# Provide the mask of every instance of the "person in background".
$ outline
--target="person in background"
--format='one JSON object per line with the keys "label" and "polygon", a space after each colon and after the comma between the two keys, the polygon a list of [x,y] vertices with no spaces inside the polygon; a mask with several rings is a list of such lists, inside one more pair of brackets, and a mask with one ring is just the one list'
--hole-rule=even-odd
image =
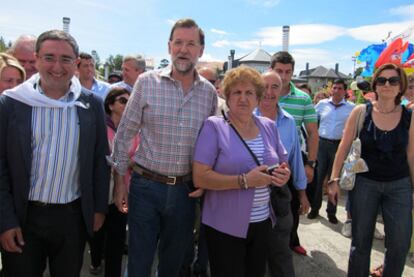
{"label": "person in background", "polygon": [[308,84],[304,83],[303,83],[301,84],[300,84],[296,87],[299,89],[305,92],[312,98],[313,94],[312,95],[312,91],[309,85],[308,87]]}
{"label": "person in background", "polygon": [[121,65],[122,71],[122,81],[112,84],[109,89],[116,87],[121,87],[126,89],[131,92],[136,81],[141,74],[145,72],[146,68],[146,63],[144,58],[140,55],[128,55],[123,58],[122,67]]}
{"label": "person in background", "polygon": [[[331,98],[321,100],[315,107],[318,116],[319,126],[318,130],[319,134],[319,143],[317,161],[318,159],[318,166],[317,181],[313,197],[311,200],[311,210],[307,217],[309,219],[316,219],[319,215],[319,209],[321,208],[323,196],[323,184],[326,176],[330,176],[331,171],[337,149],[341,140],[345,123],[355,105],[351,102],[346,101],[345,97],[347,86],[343,79],[335,79],[331,88]],[[338,220],[336,216],[336,206],[328,200],[326,212],[329,222],[333,224],[337,224]]]}
{"label": "person in background", "polygon": [[314,96],[313,100],[313,104],[315,105],[319,103],[320,100],[321,102],[321,100],[329,98],[329,95],[327,93],[323,92],[317,92]]}
{"label": "person in background", "polygon": [[[395,64],[384,64],[377,69],[372,78],[372,86],[376,100],[367,103],[363,126],[359,137],[361,141],[361,156],[367,164],[369,171],[357,174],[354,187],[351,194],[352,238],[348,268],[348,277],[368,276],[370,272],[370,257],[374,232],[378,209],[381,207],[384,224],[386,249],[383,268],[377,270],[385,277],[392,276],[402,276],[406,258],[409,248],[412,229],[413,189],[414,163],[414,122],[412,113],[400,104],[407,87],[407,78],[405,72]],[[336,154],[328,189],[330,201],[335,204],[339,198],[339,177],[343,162],[350,148],[355,136],[355,125],[364,105],[358,105],[351,113],[346,123],[344,133]]]}
{"label": "person in background", "polygon": [[18,37],[7,52],[9,54],[13,56],[18,60],[21,65],[25,70],[26,74],[26,79],[31,78],[34,74],[38,72],[35,63],[36,63],[35,56],[35,49],[36,37],[32,35],[22,35]]}
{"label": "person in background", "polygon": [[79,56],[81,61],[78,64],[78,77],[80,82],[83,87],[91,91],[102,98],[102,100],[105,99],[106,93],[108,91],[109,85],[108,83],[101,81],[96,78],[95,62],[93,58],[89,53],[81,52]]}
{"label": "person in background", "polygon": [[[113,176],[111,176],[109,195],[109,204],[108,211],[103,228],[94,234],[91,245],[91,264],[89,270],[91,274],[97,275],[101,273],[102,269],[101,265],[102,257],[105,259],[105,264],[104,277],[120,277],[122,268],[122,259],[126,237],[127,207],[121,202],[117,202],[116,193],[114,195],[114,185]],[[123,88],[114,88],[109,91],[104,102],[104,106],[106,117],[107,132],[110,149],[112,150],[114,138],[126,105],[130,96],[130,92]],[[131,142],[129,152],[130,157],[132,157],[139,145],[139,136],[137,135]],[[124,185],[129,191],[129,185],[131,169],[125,174]],[[118,210],[117,206],[123,206],[122,211]]]}
{"label": "person in background", "polygon": [[[315,182],[314,178],[317,161],[316,161],[318,149],[318,140],[317,117],[310,96],[306,93],[296,88],[291,80],[294,72],[295,59],[287,52],[281,51],[274,54],[271,59],[270,69],[278,73],[282,80],[282,87],[278,105],[294,117],[299,136],[303,135],[306,139],[301,141],[301,145],[303,152],[303,157],[306,175],[308,184]],[[293,186],[289,186],[292,193],[292,198],[291,205],[294,224],[292,229],[290,245],[293,251],[301,255],[306,255],[307,251],[303,246],[301,246],[297,230],[299,226],[299,214],[300,206],[305,206],[305,203],[299,202],[305,198],[299,196],[299,194]],[[304,130],[305,135],[302,134],[302,127]]]}
{"label": "person in background", "polygon": [[116,72],[113,72],[108,75],[108,80],[106,81],[110,84],[112,84],[117,83],[122,81],[122,75]]}
{"label": "person in background", "polygon": [[[271,223],[274,219],[273,214],[270,210],[270,185],[283,186],[288,180],[290,176],[290,171],[287,165],[287,153],[280,141],[278,131],[273,122],[266,118],[256,116],[252,113],[263,96],[264,84],[260,74],[254,69],[243,65],[227,72],[222,84],[223,90],[229,110],[226,119],[221,116],[209,117],[204,123],[196,143],[193,166],[193,174],[195,186],[206,190],[202,212],[202,221],[206,228],[206,234],[211,273],[213,277],[222,276],[243,276],[247,277],[264,276],[266,270],[267,248]],[[265,172],[270,165],[280,165],[271,173]]]}
{"label": "person in background", "polygon": [[0,53],[0,94],[5,90],[13,88],[18,85],[22,83],[25,79],[25,70],[14,57],[9,55],[5,53]]}
{"label": "person in background", "polygon": [[408,77],[408,83],[406,92],[403,97],[402,102],[401,104],[406,106],[406,107],[410,109],[414,109],[414,73],[412,73],[406,77]]}
{"label": "person in background", "polygon": [[[262,77],[265,83],[265,91],[263,99],[260,101],[258,109],[256,109],[255,114],[267,117],[275,121],[275,125],[278,130],[282,142],[288,154],[288,162],[291,172],[291,177],[289,180],[298,192],[299,196],[305,198],[299,203],[303,203],[298,213],[305,214],[309,211],[309,201],[307,200],[306,191],[307,181],[304,169],[300,146],[300,139],[297,132],[295,122],[292,116],[281,108],[278,104],[279,95],[282,88],[282,82],[280,77],[275,71],[270,71],[263,74]],[[269,242],[269,250],[268,265],[270,270],[271,276],[286,277],[294,277],[295,273],[293,263],[292,252],[290,248],[290,236],[293,223],[292,211],[290,210],[286,216],[278,217],[275,225],[272,229]]]}

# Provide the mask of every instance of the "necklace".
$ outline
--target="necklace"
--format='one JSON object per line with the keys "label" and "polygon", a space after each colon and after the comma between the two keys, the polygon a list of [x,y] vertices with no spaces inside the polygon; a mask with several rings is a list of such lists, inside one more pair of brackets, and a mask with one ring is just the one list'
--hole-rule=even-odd
{"label": "necklace", "polygon": [[392,110],[388,111],[382,111],[379,107],[379,106],[378,104],[376,108],[379,113],[384,114],[388,114],[392,113],[397,109],[398,105],[395,105],[395,106]]}

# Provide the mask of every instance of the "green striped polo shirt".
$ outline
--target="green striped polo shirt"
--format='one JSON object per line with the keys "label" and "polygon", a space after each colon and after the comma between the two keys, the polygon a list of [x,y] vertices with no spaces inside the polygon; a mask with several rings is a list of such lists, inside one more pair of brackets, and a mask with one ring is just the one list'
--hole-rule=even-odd
{"label": "green striped polo shirt", "polygon": [[314,106],[310,97],[308,94],[296,88],[294,84],[291,81],[290,86],[290,93],[286,95],[279,98],[279,105],[290,114],[294,117],[297,128],[299,129],[304,122],[304,124],[311,123],[317,123],[317,116],[315,111]]}

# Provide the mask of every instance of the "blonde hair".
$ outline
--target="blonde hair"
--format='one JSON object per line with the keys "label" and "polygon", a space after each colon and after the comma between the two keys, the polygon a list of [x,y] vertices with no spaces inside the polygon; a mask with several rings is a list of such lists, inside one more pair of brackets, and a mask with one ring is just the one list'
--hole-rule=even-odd
{"label": "blonde hair", "polygon": [[25,80],[26,76],[24,68],[21,66],[17,59],[10,55],[5,53],[0,53],[0,77],[5,67],[12,67],[16,68],[19,72],[22,78],[22,80]]}

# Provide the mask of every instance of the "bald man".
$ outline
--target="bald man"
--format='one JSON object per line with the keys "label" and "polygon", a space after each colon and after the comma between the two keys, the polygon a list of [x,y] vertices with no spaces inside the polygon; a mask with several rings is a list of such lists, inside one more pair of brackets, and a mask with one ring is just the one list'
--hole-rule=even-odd
{"label": "bald man", "polygon": [[[218,96],[221,96],[219,92],[219,90],[216,86],[217,81],[218,77],[216,72],[211,68],[207,67],[203,67],[197,70],[199,74],[200,75],[206,79],[213,85],[217,88],[216,89]],[[226,102],[223,98],[219,97],[217,97],[217,102],[218,100],[217,106],[216,115],[221,115],[221,110],[227,111],[228,109]]]}
{"label": "bald man", "polygon": [[263,99],[260,102],[255,114],[267,117],[275,121],[275,124],[279,132],[281,140],[288,154],[288,158],[291,171],[291,177],[288,183],[292,196],[291,209],[287,215],[283,216],[278,216],[276,224],[272,230],[269,243],[269,254],[268,263],[271,276],[286,277],[290,277],[295,276],[292,255],[290,248],[290,238],[292,232],[297,233],[295,227],[299,220],[299,214],[303,214],[307,212],[309,208],[309,202],[305,193],[307,182],[300,147],[300,141],[293,116],[292,116],[279,106],[279,99],[283,86],[283,82],[279,74],[273,71],[269,71],[262,75],[265,85],[265,91]]}
{"label": "bald man", "polygon": [[35,65],[35,49],[36,37],[32,35],[23,35],[18,37],[11,47],[8,51],[8,53],[15,57],[24,68],[26,73],[26,79],[28,79],[38,71]]}

